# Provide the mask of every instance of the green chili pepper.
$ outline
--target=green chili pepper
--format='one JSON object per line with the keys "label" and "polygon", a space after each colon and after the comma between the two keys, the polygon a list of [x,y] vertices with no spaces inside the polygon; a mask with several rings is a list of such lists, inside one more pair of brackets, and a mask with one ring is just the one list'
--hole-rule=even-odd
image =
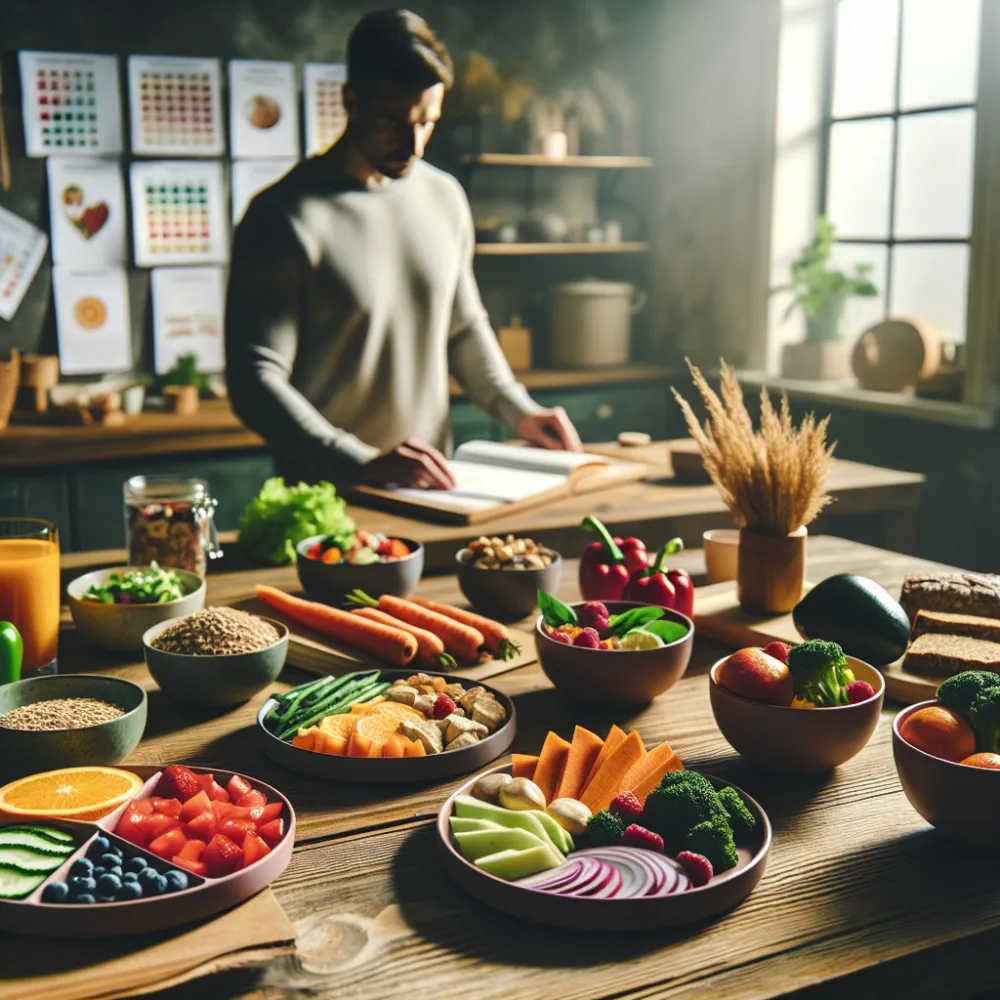
{"label": "green chili pepper", "polygon": [[6,684],[20,680],[23,654],[23,643],[20,633],[12,623],[4,621],[0,623],[0,684]]}

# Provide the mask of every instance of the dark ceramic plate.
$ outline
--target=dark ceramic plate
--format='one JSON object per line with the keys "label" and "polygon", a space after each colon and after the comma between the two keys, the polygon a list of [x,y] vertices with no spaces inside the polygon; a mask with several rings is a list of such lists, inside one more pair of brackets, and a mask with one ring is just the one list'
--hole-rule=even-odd
{"label": "dark ceramic plate", "polygon": [[410,549],[409,555],[392,561],[358,565],[345,562],[327,564],[310,558],[305,554],[311,546],[326,536],[316,535],[302,540],[296,547],[296,566],[301,585],[311,599],[342,606],[348,594],[359,588],[373,596],[390,595],[406,598],[414,591],[422,575],[424,564],[424,547],[414,539],[400,538]]}
{"label": "dark ceramic plate", "polygon": [[[772,835],[769,819],[758,803],[741,790],[737,789],[758,822],[751,848],[739,848],[739,861],[736,867],[714,878],[706,886],[670,896],[618,900],[568,897],[520,886],[485,872],[461,856],[452,838],[449,822],[457,795],[469,793],[473,784],[483,775],[477,775],[454,793],[442,807],[437,822],[439,851],[446,870],[470,895],[494,908],[524,920],[560,927],[604,932],[650,930],[692,923],[717,916],[733,908],[752,892],[762,877],[770,851]],[[504,765],[485,773],[510,773],[510,765]],[[725,781],[706,775],[718,789],[727,785]]]}
{"label": "dark ceramic plate", "polygon": [[[257,719],[257,729],[264,751],[273,761],[313,777],[352,783],[387,784],[443,780],[477,770],[499,757],[509,748],[516,734],[516,712],[513,701],[499,690],[457,675],[429,674],[429,676],[442,676],[447,683],[460,683],[467,689],[480,686],[495,696],[507,713],[507,721],[499,730],[472,746],[422,757],[379,759],[335,756],[297,747],[274,736],[263,720],[278,703],[271,697],[260,709]],[[415,671],[382,669],[381,674],[387,680],[392,681],[411,676]]]}

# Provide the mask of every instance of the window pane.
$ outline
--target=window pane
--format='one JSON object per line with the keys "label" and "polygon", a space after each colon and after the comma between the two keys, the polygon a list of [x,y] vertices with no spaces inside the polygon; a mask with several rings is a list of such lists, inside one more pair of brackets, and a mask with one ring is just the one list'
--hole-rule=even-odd
{"label": "window pane", "polygon": [[974,102],[976,98],[979,51],[981,0],[904,0],[900,100],[901,109],[910,109],[931,106]]}
{"label": "window pane", "polygon": [[890,118],[869,121],[836,123],[831,127],[827,203],[827,211],[841,238],[887,238],[889,234],[891,151],[893,123]]}
{"label": "window pane", "polygon": [[965,341],[969,248],[966,244],[937,246],[905,245],[893,247],[893,274],[890,309],[892,315],[922,318],[945,327],[956,340]]}
{"label": "window pane", "polygon": [[842,0],[837,5],[833,110],[834,117],[894,111],[896,60],[898,36],[899,0]]}
{"label": "window pane", "polygon": [[845,307],[843,333],[846,340],[853,341],[862,332],[874,323],[886,317],[886,269],[889,249],[884,245],[835,243],[832,253],[832,265],[850,275],[854,273],[855,267],[860,264],[874,265],[869,277],[879,291],[875,298],[850,297]]}
{"label": "window pane", "polygon": [[894,229],[896,238],[919,238],[968,237],[971,226],[976,112],[970,110],[904,116],[899,122],[898,158]]}

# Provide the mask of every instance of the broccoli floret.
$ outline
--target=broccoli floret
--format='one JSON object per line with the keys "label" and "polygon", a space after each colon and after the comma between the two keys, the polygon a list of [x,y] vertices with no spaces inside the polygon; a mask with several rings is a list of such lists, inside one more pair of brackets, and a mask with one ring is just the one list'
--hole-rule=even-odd
{"label": "broccoli floret", "polygon": [[959,713],[969,722],[973,724],[972,706],[977,697],[989,690],[1000,687],[1000,674],[984,671],[965,671],[949,678],[941,684],[937,690],[937,699],[940,704]]}
{"label": "broccoli floret", "polygon": [[738,861],[738,855],[731,828],[724,817],[717,816],[712,819],[699,823],[691,828],[683,844],[683,849],[702,855],[708,859],[712,865],[714,873],[718,874],[735,866]]}
{"label": "broccoli floret", "polygon": [[818,707],[829,707],[848,704],[848,697],[844,689],[853,673],[849,670],[844,652],[839,644],[823,640],[809,640],[792,647],[788,655],[788,666],[791,673],[797,697],[811,702]]}
{"label": "broccoli floret", "polygon": [[747,839],[756,827],[756,820],[739,793],[732,786],[727,786],[719,790],[718,795],[725,809],[734,839],[743,842]]}
{"label": "broccoli floret", "polygon": [[1000,687],[993,687],[982,691],[973,700],[970,711],[972,724],[975,731],[978,752],[1000,753]]}
{"label": "broccoli floret", "polygon": [[608,846],[620,844],[626,825],[623,819],[607,810],[601,810],[588,821],[586,832],[586,838],[589,846]]}
{"label": "broccoli floret", "polygon": [[697,824],[717,817],[726,818],[725,810],[711,782],[696,772],[684,770],[667,773],[656,788],[646,797],[641,824],[661,836],[668,853],[675,853],[682,849],[689,830]]}

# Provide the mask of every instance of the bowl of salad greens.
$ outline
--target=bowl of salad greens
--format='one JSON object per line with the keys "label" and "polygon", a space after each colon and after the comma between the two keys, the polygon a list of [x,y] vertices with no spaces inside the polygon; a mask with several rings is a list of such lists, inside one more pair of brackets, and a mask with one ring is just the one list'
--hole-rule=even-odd
{"label": "bowl of salad greens", "polygon": [[153,562],[150,566],[127,566],[97,570],[76,578],[67,587],[68,603],[76,629],[89,641],[102,648],[122,652],[141,652],[144,631],[163,621],[200,611],[205,606],[206,590],[204,579],[187,570],[162,567]]}

